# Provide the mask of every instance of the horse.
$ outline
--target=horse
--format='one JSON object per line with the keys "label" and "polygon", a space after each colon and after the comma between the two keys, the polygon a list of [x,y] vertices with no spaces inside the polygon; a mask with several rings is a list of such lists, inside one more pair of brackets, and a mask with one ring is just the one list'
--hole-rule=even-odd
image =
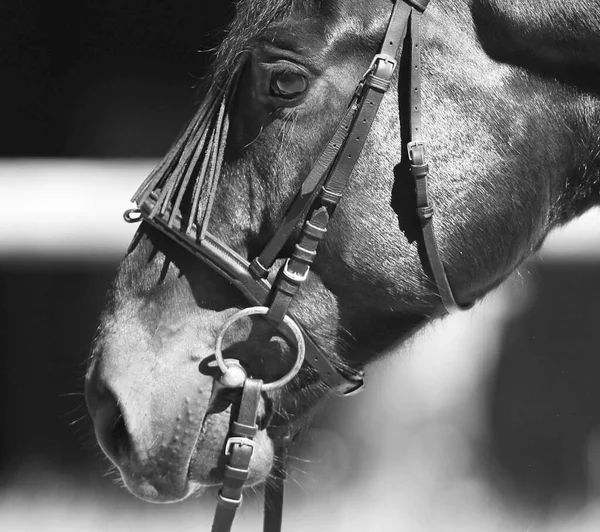
{"label": "horse", "polygon": [[[600,16],[594,1],[433,0],[422,15],[427,2],[376,0],[241,0],[223,43],[218,47],[199,110],[164,160],[136,196],[144,219],[117,273],[90,355],[86,380],[86,398],[100,446],[119,470],[126,487],[135,495],[151,502],[174,502],[222,483],[231,464],[227,458],[245,446],[251,450],[244,476],[246,485],[258,485],[275,476],[283,458],[277,451],[280,439],[293,439],[339,382],[351,381],[351,392],[359,388],[363,369],[432,321],[444,317],[453,303],[466,308],[495,288],[543,243],[547,233],[600,203],[600,114],[596,48]],[[319,162],[326,156],[339,131],[348,131],[349,109],[363,104],[362,91],[377,84],[387,90],[326,230],[319,233],[318,253],[309,259],[287,237],[309,240],[306,227],[329,215],[333,195],[323,198],[310,221],[289,216]],[[399,63],[379,51],[389,37],[390,11],[397,8],[412,17]],[[418,206],[419,192],[409,174],[420,175],[423,166],[429,166],[428,193],[433,205]],[[258,261],[280,233],[283,219],[288,225],[285,242],[279,242],[263,272]],[[247,297],[261,300],[265,285],[282,288],[259,310],[248,309]],[[282,283],[286,277],[299,282],[293,298],[286,299]],[[208,193],[194,186],[198,173],[209,173]],[[251,280],[242,282],[222,266],[231,262]],[[436,249],[430,253],[423,228],[434,227]],[[288,270],[300,254],[310,266],[300,273]],[[414,161],[412,149],[425,146],[427,160]],[[378,76],[380,66],[393,76],[387,86]],[[238,417],[249,403],[253,412],[246,424]],[[265,391],[259,384],[283,381],[279,387]],[[318,354],[302,363],[299,351]],[[418,92],[416,119],[411,93]],[[416,144],[413,136],[415,123],[421,126]],[[248,263],[256,267],[252,277],[246,274]],[[582,65],[593,74],[582,77]],[[413,68],[420,74],[415,86]]]}

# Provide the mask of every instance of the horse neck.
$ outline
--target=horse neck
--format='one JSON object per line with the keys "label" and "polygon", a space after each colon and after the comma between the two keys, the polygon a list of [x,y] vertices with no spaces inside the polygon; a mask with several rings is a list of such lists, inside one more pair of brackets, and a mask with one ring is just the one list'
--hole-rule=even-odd
{"label": "horse neck", "polygon": [[571,89],[575,94],[571,119],[572,124],[568,124],[571,131],[570,146],[576,162],[576,167],[572,174],[565,176],[564,188],[559,199],[556,219],[557,223],[564,223],[578,216],[591,207],[600,205],[600,96],[592,93],[582,93],[575,89]]}

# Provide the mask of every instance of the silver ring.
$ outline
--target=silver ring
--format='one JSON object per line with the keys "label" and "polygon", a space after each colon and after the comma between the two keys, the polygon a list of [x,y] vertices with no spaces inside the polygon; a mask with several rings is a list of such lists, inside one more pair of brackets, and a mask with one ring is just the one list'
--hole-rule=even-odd
{"label": "silver ring", "polygon": [[[305,352],[305,341],[301,329],[290,317],[285,315],[283,323],[291,330],[295,337],[296,341],[297,356],[294,364],[290,371],[280,379],[267,383],[262,386],[262,391],[271,391],[283,386],[292,380],[299,371],[304,360]],[[228,366],[225,362],[222,352],[222,346],[225,334],[229,327],[235,322],[242,318],[252,315],[266,315],[270,308],[262,306],[244,308],[232,316],[223,326],[216,341],[215,350],[215,357],[221,371],[224,375],[228,371]]]}

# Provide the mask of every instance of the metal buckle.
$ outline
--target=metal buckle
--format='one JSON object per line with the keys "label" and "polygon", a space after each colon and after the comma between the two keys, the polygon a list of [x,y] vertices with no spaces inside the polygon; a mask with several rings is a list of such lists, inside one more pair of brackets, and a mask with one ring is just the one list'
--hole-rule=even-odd
{"label": "metal buckle", "polygon": [[426,151],[425,153],[426,143],[423,141],[412,141],[407,144],[407,149],[409,160],[412,164],[413,160],[413,150],[418,147],[421,147],[423,150],[423,160],[427,159],[426,158]]}
{"label": "metal buckle", "polygon": [[287,259],[284,266],[283,273],[286,277],[292,281],[299,283],[306,281],[310,268],[307,268],[304,274],[300,274],[290,271],[289,267],[290,259]]}
{"label": "metal buckle", "polygon": [[376,54],[373,58],[369,67],[365,72],[362,77],[355,90],[354,98],[358,98],[366,82],[368,76],[372,74],[376,71],[377,64],[380,60],[390,64],[391,68],[389,76],[389,79],[383,78],[379,78],[385,81],[389,82],[397,66],[397,62],[396,59],[386,54]]}
{"label": "metal buckle", "polygon": [[247,446],[251,447],[253,452],[256,445],[254,441],[246,437],[230,437],[227,441],[225,447],[225,455],[228,456],[232,453],[231,447],[234,445]]}
{"label": "metal buckle", "polygon": [[390,79],[397,66],[397,60],[394,58],[386,54],[378,54],[374,56],[369,68],[363,77],[363,80],[368,75],[376,71],[377,64],[380,60],[391,65]]}

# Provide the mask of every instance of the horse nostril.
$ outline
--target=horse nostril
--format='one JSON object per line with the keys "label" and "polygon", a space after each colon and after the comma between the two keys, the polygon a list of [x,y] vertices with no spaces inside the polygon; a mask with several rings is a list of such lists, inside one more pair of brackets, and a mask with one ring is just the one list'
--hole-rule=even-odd
{"label": "horse nostril", "polygon": [[100,446],[107,455],[116,465],[120,465],[130,456],[131,448],[131,439],[126,424],[125,420],[119,407],[117,399],[110,389],[102,385],[97,385],[94,400],[94,407],[92,416],[95,428],[95,432]]}

